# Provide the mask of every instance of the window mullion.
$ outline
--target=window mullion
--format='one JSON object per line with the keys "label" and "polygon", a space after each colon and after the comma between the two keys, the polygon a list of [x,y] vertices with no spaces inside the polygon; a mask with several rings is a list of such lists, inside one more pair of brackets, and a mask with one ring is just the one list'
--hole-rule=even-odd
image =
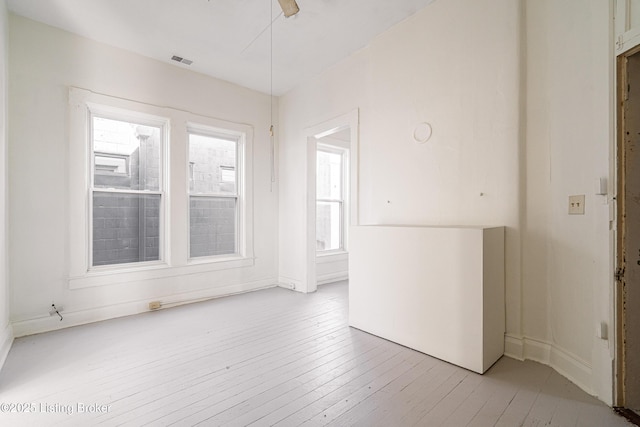
{"label": "window mullion", "polygon": [[237,199],[239,195],[235,194],[224,194],[204,193],[190,193],[189,196],[194,197],[211,198],[213,197],[223,199]]}
{"label": "window mullion", "polygon": [[91,190],[93,192],[111,193],[118,194],[127,194],[150,195],[160,195],[160,196],[164,195],[164,191],[150,191],[146,190],[142,191],[138,190],[129,190],[121,189],[93,187]]}

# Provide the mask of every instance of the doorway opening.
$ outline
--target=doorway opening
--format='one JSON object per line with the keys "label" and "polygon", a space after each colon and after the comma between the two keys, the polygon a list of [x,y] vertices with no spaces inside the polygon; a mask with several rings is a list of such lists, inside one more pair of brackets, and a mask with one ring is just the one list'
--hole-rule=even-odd
{"label": "doorway opening", "polygon": [[636,48],[618,57],[618,90],[617,193],[616,304],[616,405],[636,414],[640,414],[640,220],[640,48]]}
{"label": "doorway opening", "polygon": [[307,287],[306,292],[314,292],[318,285],[348,280],[349,228],[358,224],[358,176],[357,172],[358,140],[358,110],[307,129],[307,232],[306,277]]}
{"label": "doorway opening", "polygon": [[349,245],[348,214],[350,206],[349,201],[349,175],[350,127],[318,139],[316,145],[316,276],[318,285],[340,281],[348,279],[348,253]]}

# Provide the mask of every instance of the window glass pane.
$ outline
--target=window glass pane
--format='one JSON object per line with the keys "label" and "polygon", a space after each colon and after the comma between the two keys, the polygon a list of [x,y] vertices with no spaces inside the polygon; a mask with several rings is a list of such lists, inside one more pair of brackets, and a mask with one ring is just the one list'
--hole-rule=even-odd
{"label": "window glass pane", "polygon": [[316,211],[316,247],[317,251],[337,250],[341,248],[340,235],[341,237],[341,213],[342,207],[340,202],[317,202]]}
{"label": "window glass pane", "polygon": [[189,134],[190,193],[194,194],[236,194],[237,173],[236,150],[237,142],[209,136]]}
{"label": "window glass pane", "polygon": [[197,197],[191,196],[190,201],[190,258],[198,257],[233,254],[237,253],[236,242],[237,197]]}
{"label": "window glass pane", "polygon": [[93,127],[94,175],[94,186],[98,188],[107,188],[156,191],[160,190],[161,145],[160,141],[161,129],[126,121],[106,119],[99,117],[93,117]]}
{"label": "window glass pane", "polygon": [[96,191],[93,195],[93,262],[94,266],[159,260],[160,206],[160,195],[147,195],[101,192]]}
{"label": "window glass pane", "polygon": [[317,198],[322,199],[342,199],[342,155],[340,154],[317,150],[317,177],[316,186]]}

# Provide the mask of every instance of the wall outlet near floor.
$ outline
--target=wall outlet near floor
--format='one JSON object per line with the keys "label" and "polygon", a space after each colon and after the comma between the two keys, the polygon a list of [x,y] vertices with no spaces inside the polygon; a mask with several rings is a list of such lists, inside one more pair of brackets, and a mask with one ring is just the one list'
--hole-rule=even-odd
{"label": "wall outlet near floor", "polygon": [[149,303],[149,310],[157,310],[161,308],[161,302],[159,301],[153,301]]}
{"label": "wall outlet near floor", "polygon": [[585,215],[585,195],[574,195],[569,197],[569,203],[568,208],[569,206],[568,213],[571,215]]}

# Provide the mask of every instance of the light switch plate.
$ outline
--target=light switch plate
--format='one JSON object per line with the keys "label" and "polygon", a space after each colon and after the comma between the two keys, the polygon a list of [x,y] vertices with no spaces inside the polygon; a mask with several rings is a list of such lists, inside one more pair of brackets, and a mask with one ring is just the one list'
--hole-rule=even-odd
{"label": "light switch plate", "polygon": [[571,215],[585,215],[585,195],[574,195],[569,197],[569,206],[568,213]]}
{"label": "light switch plate", "polygon": [[608,340],[608,326],[606,322],[601,322],[598,326],[596,333],[597,338],[599,338],[603,340]]}

